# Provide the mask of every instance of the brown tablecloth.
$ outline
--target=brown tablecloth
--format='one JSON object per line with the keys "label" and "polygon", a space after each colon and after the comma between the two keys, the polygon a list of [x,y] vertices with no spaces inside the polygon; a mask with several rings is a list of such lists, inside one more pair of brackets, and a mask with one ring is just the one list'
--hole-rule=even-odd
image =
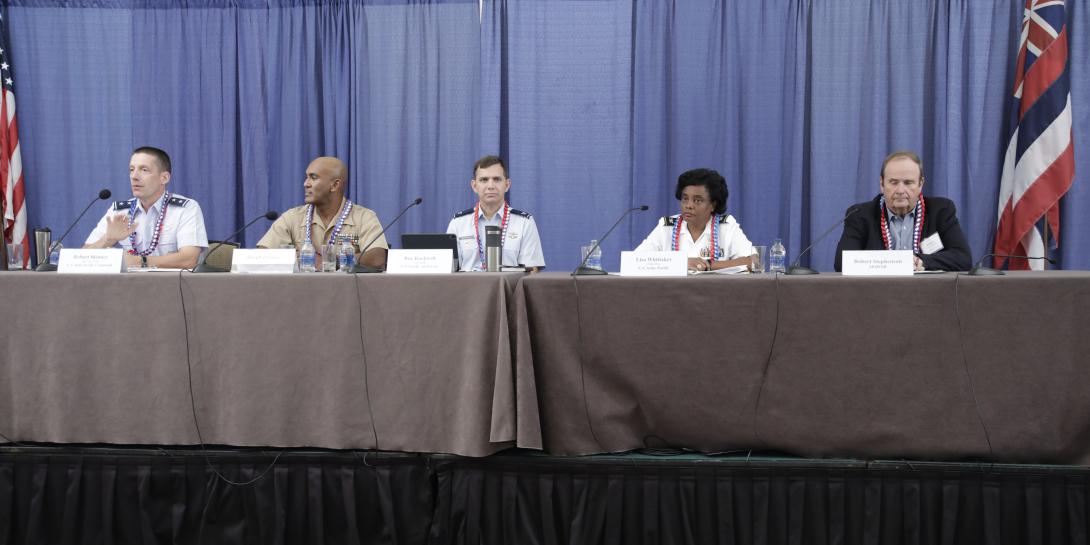
{"label": "brown tablecloth", "polygon": [[424,276],[316,274],[310,275],[207,275],[156,273],[102,276],[9,272],[0,276],[0,432],[14,440],[64,443],[197,444],[188,378],[192,370],[192,398],[204,443],[246,446],[353,448],[437,452],[482,456],[513,445],[516,437],[514,381],[508,315],[511,294],[520,275],[489,274]]}
{"label": "brown tablecloth", "polygon": [[1090,382],[1085,376],[1090,350],[1086,326],[1090,321],[1090,272],[1047,272],[985,277],[944,274],[905,278],[734,276],[652,279],[534,274],[517,285],[517,378],[520,438],[540,428],[543,449],[556,454],[580,454],[660,447],[713,451],[770,449],[808,456],[847,456],[867,458],[979,458],[1009,461],[1090,464]]}
{"label": "brown tablecloth", "polygon": [[682,279],[574,278],[564,274],[415,276],[138,274],[95,276],[11,272],[0,275],[0,432],[14,440],[63,443],[196,444],[190,386],[204,443],[244,446],[359,448],[483,455],[514,445],[562,455],[658,447],[716,451],[756,449],[815,456],[959,459],[970,457],[1009,462],[1090,463],[1090,384],[1084,376],[1089,358],[1090,272],[1023,273],[994,278],[941,275],[904,278],[709,276]]}

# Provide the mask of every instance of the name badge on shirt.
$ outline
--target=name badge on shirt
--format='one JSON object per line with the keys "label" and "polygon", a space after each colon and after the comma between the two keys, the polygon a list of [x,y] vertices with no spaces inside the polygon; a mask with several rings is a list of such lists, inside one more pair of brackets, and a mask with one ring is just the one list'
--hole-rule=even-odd
{"label": "name badge on shirt", "polygon": [[925,255],[930,255],[942,250],[944,247],[938,232],[937,232],[920,242],[920,250]]}

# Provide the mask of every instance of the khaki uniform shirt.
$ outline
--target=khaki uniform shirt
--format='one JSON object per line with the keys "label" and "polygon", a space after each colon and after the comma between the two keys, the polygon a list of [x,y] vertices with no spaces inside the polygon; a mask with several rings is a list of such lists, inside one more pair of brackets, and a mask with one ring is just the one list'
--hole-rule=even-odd
{"label": "khaki uniform shirt", "polygon": [[[298,252],[307,235],[305,223],[307,204],[288,210],[275,221],[268,231],[257,243],[258,248],[279,248],[283,245],[292,244]],[[339,236],[350,236],[358,254],[361,249],[360,245],[365,245],[381,232],[382,228],[376,213],[354,202],[352,208],[341,229]],[[312,219],[311,243],[321,253],[337,222],[338,215],[327,226],[316,210]],[[389,247],[383,234],[368,249]]]}

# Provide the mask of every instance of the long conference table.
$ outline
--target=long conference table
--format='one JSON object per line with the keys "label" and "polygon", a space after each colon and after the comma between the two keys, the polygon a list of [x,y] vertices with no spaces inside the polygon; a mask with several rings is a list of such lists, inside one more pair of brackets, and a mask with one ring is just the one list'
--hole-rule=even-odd
{"label": "long conference table", "polygon": [[151,273],[104,276],[0,272],[0,433],[15,441],[152,445],[215,445],[393,450],[482,456],[514,446],[567,455],[651,448],[716,452],[770,450],[811,457],[903,458],[1090,465],[1090,335],[1090,272],[1053,271],[990,277],[943,274],[898,278],[750,275],[673,278],[572,277],[563,273],[422,275],[211,275]]}
{"label": "long conference table", "polygon": [[483,456],[514,444],[515,399],[507,304],[520,275],[473,275],[429,279],[390,275],[252,275],[169,273],[134,273],[106,276],[11,272],[0,274],[0,307],[4,321],[0,335],[0,433],[21,442],[187,445],[197,444],[438,452]]}

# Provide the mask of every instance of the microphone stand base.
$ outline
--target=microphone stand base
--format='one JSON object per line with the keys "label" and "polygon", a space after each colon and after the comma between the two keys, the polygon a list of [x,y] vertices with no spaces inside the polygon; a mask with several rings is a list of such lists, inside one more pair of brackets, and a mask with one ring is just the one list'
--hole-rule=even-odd
{"label": "microphone stand base", "polygon": [[360,264],[353,265],[352,274],[369,273],[380,273],[384,270]]}
{"label": "microphone stand base", "polygon": [[604,270],[587,267],[580,267],[572,273],[572,276],[591,275],[608,275],[608,273]]}
{"label": "microphone stand base", "polygon": [[47,263],[42,263],[37,266],[35,270],[37,272],[53,272],[57,271],[57,266],[56,264],[45,262]]}
{"label": "microphone stand base", "polygon": [[209,265],[205,263],[201,263],[191,272],[198,273],[228,273],[229,271],[221,268]]}
{"label": "microphone stand base", "polygon": [[968,275],[977,276],[988,276],[1005,275],[1004,271],[992,268],[986,267],[976,267],[969,271]]}
{"label": "microphone stand base", "polygon": [[819,274],[819,272],[811,268],[796,265],[789,268],[784,274],[787,275],[814,275]]}

